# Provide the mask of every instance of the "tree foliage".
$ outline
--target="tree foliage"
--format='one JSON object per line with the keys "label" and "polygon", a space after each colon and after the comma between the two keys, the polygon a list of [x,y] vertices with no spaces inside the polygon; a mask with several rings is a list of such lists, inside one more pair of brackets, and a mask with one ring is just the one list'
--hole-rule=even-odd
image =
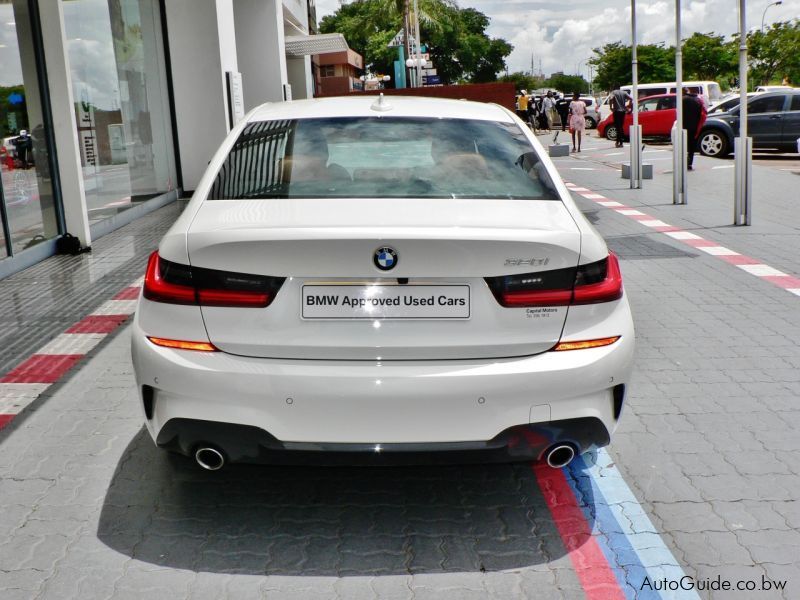
{"label": "tree foliage", "polygon": [[[800,19],[789,22],[775,23],[766,31],[754,30],[747,34],[749,79],[751,90],[754,86],[782,82],[784,78],[794,85],[800,85]],[[738,34],[728,38],[712,33],[694,33],[683,42],[683,68],[684,80],[714,80],[724,85],[734,82],[738,74]],[[596,85],[609,90],[619,85],[630,84],[632,80],[631,63],[631,47],[615,42],[593,50],[595,55],[590,61],[597,69]],[[639,81],[643,83],[675,80],[675,48],[659,45],[640,45],[638,49],[639,71]]]}
{"label": "tree foliage", "polygon": [[[505,69],[505,59],[514,48],[501,38],[491,38],[485,33],[490,19],[479,11],[469,8],[461,9],[451,0],[418,0],[422,43],[426,45],[432,61],[443,83],[496,81],[497,73]],[[359,0],[342,6],[333,14],[323,18],[320,23],[320,33],[340,32],[344,35],[350,47],[364,56],[364,62],[372,72],[393,73],[393,62],[397,57],[396,49],[385,46],[402,27],[404,0]]]}
{"label": "tree foliage", "polygon": [[[749,77],[754,85],[765,85],[771,83],[779,83],[785,78],[795,85],[800,85],[800,19],[793,22],[782,22],[773,24],[770,28],[763,32],[757,30],[748,34],[747,38],[749,66],[750,70]],[[733,43],[738,46],[738,35]]]}
{"label": "tree foliage", "polygon": [[533,75],[519,71],[499,77],[498,81],[505,83],[514,83],[516,91],[524,90],[529,91],[545,87],[545,78],[539,76]]}
{"label": "tree foliage", "polygon": [[589,84],[582,76],[577,75],[553,74],[545,83],[545,87],[560,91],[568,95],[575,92],[584,93],[589,92]]}
{"label": "tree foliage", "polygon": [[738,73],[738,57],[735,45],[732,41],[725,41],[724,36],[718,36],[711,33],[695,33],[683,42],[683,66],[684,78],[688,80],[727,82]]}
{"label": "tree foliage", "polygon": [[[620,42],[613,42],[602,47],[593,49],[595,55],[589,62],[597,68],[595,82],[600,88],[610,90],[621,85],[631,84],[632,78],[632,53],[631,46],[624,45]],[[675,57],[674,47],[665,47],[659,43],[654,45],[639,45],[637,51],[639,82],[643,83],[675,80],[675,75],[674,61]]]}

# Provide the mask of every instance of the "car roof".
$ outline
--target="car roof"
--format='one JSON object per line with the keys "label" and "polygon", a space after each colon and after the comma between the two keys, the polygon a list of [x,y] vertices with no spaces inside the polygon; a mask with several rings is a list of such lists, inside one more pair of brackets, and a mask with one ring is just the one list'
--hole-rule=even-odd
{"label": "car roof", "polygon": [[251,112],[248,118],[250,122],[266,120],[349,117],[357,116],[426,117],[456,118],[505,122],[514,123],[513,118],[501,105],[461,100],[408,96],[383,95],[384,110],[376,110],[372,108],[379,100],[379,95],[359,95],[308,99],[263,104]]}

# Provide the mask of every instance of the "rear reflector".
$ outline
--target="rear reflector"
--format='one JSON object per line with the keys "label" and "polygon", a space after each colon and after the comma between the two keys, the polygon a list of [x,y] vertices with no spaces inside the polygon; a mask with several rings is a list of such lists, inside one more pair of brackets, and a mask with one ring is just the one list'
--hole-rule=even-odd
{"label": "rear reflector", "polygon": [[617,257],[614,253],[609,253],[608,257],[597,262],[570,268],[489,278],[485,279],[496,299],[502,306],[512,308],[519,307],[564,306],[600,303],[619,299],[623,292],[622,280]]}
{"label": "rear reflector", "polygon": [[555,351],[564,351],[585,349],[601,347],[610,345],[616,342],[621,336],[612,337],[590,340],[567,342],[560,342],[551,350]]}
{"label": "rear reflector", "polygon": [[167,339],[147,336],[148,338],[154,345],[170,348],[187,350],[213,352],[218,351],[218,350],[214,345],[209,342],[188,341]]}
{"label": "rear reflector", "polygon": [[189,266],[167,261],[154,252],[149,259],[145,277],[143,295],[150,300],[164,303],[222,307],[262,308],[268,306],[283,284],[285,278],[230,272]]}

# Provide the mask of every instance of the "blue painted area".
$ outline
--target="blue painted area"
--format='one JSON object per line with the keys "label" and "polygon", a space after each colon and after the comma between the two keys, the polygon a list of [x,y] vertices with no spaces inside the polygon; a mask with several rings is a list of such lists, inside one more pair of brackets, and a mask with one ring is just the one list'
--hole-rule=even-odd
{"label": "blue painted area", "polygon": [[[593,524],[593,533],[595,538],[615,576],[620,587],[628,600],[637,600],[637,592],[626,580],[627,573],[639,573],[645,570],[638,560],[636,553],[628,542],[624,533],[601,493],[593,483],[586,464],[581,457],[577,457],[565,470],[566,479],[575,494],[588,522]],[[660,600],[660,596],[656,593],[649,595],[639,593],[638,600]],[[592,504],[587,504],[584,498],[593,498]],[[630,559],[636,559],[633,564]]]}
{"label": "blue painted area", "polygon": [[9,104],[14,105],[22,104],[24,100],[24,96],[17,92],[12,92],[7,98]]}
{"label": "blue painted area", "polygon": [[[627,598],[638,600],[700,600],[696,591],[669,591],[659,592],[649,588],[639,589],[647,576],[651,582],[666,579],[676,582],[685,575],[682,568],[669,550],[605,450],[600,449],[593,460],[586,461],[583,457],[576,458],[566,471],[567,478],[589,522],[593,522],[597,541],[618,579]],[[582,498],[592,498],[592,504],[588,505]]]}

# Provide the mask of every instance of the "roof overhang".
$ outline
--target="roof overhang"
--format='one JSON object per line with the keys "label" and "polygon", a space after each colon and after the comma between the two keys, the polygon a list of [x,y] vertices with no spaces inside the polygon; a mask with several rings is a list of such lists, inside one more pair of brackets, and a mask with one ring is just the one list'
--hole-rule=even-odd
{"label": "roof overhang", "polygon": [[308,55],[314,55],[335,52],[349,51],[349,47],[342,33],[331,33],[329,34],[295,36],[285,36],[285,52],[287,57],[302,57]]}

